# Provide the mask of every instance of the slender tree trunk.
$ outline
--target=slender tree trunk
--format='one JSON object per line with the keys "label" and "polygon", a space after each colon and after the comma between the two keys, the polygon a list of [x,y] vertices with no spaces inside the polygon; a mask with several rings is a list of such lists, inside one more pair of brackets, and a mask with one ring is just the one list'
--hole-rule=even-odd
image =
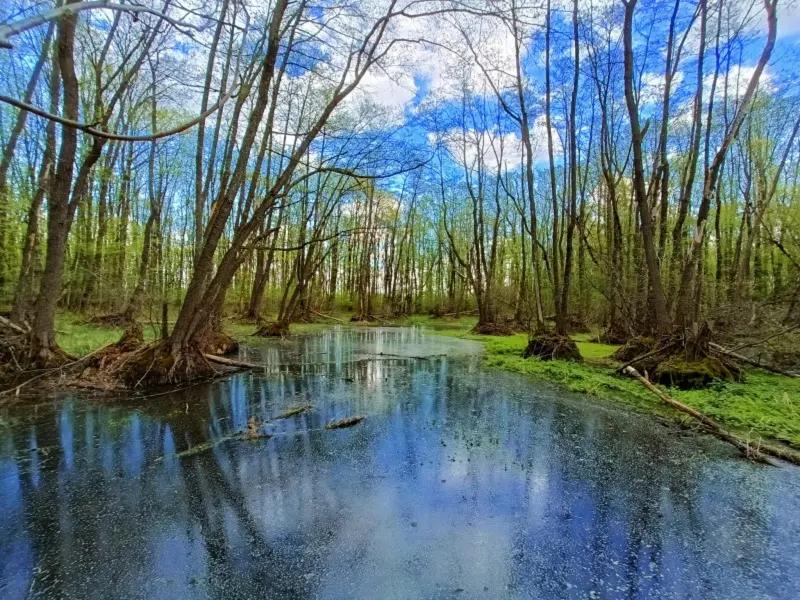
{"label": "slender tree trunk", "polygon": [[[28,112],[20,109],[0,160],[0,294],[4,290],[9,273],[7,259],[11,252],[7,246],[8,236],[8,225],[7,220],[10,204],[8,174],[15,152],[18,141],[24,129],[27,120]],[[51,21],[47,31],[40,54],[35,64],[24,95],[24,102],[29,104],[31,101],[49,54],[49,49],[55,26]]]}
{"label": "slender tree trunk", "polygon": [[639,121],[638,106],[635,98],[633,83],[634,77],[633,36],[633,17],[637,0],[623,0],[625,8],[625,17],[623,33],[624,46],[625,96],[630,122],[633,153],[633,174],[634,194],[638,209],[650,290],[649,299],[654,320],[652,329],[659,334],[666,333],[671,327],[663,288],[653,232],[650,208],[645,187],[642,146],[642,135]]}
{"label": "slender tree trunk", "polygon": [[574,60],[573,85],[570,104],[569,166],[570,170],[570,179],[568,223],[566,237],[566,249],[564,265],[564,275],[562,285],[561,308],[557,311],[556,330],[559,335],[569,335],[569,296],[571,281],[573,257],[573,239],[577,216],[578,169],[577,150],[577,126],[576,113],[579,79],[580,56],[578,30],[578,0],[573,0],[573,16]]}

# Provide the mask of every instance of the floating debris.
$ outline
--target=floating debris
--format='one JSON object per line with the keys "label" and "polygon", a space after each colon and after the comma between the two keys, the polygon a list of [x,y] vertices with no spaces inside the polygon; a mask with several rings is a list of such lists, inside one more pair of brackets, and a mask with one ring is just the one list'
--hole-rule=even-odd
{"label": "floating debris", "polygon": [[275,418],[277,420],[290,418],[302,413],[310,411],[314,407],[311,405],[304,405],[291,408],[286,411]]}
{"label": "floating debris", "polygon": [[245,440],[251,441],[271,437],[267,434],[259,431],[260,424],[255,418],[251,416],[247,424],[247,429],[243,433]]}
{"label": "floating debris", "polygon": [[[272,435],[259,431],[260,424],[254,417],[250,417],[245,430],[229,435],[223,436],[217,439],[197,444],[187,449],[177,453],[174,456],[181,459],[202,454],[222,444],[232,441],[253,441],[261,439],[269,439]],[[157,462],[163,461],[166,456],[161,456],[156,459]]]}
{"label": "floating debris", "polygon": [[333,421],[326,426],[326,429],[333,429],[346,428],[354,426],[361,422],[366,418],[363,416],[354,416],[335,421]]}

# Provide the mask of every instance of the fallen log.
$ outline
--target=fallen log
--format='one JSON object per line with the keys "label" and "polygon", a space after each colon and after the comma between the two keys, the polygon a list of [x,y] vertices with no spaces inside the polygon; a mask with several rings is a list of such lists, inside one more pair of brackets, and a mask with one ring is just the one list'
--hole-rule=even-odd
{"label": "fallen log", "polygon": [[475,310],[463,311],[454,312],[448,313],[444,313],[438,316],[443,317],[457,316],[477,314],[478,310],[476,308]]}
{"label": "fallen log", "polygon": [[345,323],[347,322],[343,320],[332,316],[327,314],[322,313],[317,311],[311,310],[312,313],[321,317],[333,320],[341,323]]}
{"label": "fallen log", "polygon": [[651,351],[636,357],[620,366],[617,370],[622,373],[626,373],[626,370],[632,366],[632,365],[663,352],[665,348],[657,347]]}
{"label": "fallen log", "polygon": [[299,406],[289,409],[277,416],[274,420],[278,420],[287,419],[302,413],[310,411],[313,407],[310,405],[302,405],[304,406]]}
{"label": "fallen log", "polygon": [[798,378],[799,374],[792,373],[771,365],[765,364],[732,351],[712,342],[709,345],[713,350],[726,355],[734,359],[745,363],[755,367],[792,378]]}
{"label": "fallen log", "polygon": [[753,446],[746,441],[730,433],[715,421],[695,409],[676,400],[658,388],[647,378],[643,376],[633,367],[627,366],[624,371],[625,374],[637,380],[650,391],[657,395],[663,402],[696,419],[703,425],[705,429],[717,437],[733,445],[741,451],[743,455],[749,459],[771,465],[778,466],[772,460],[757,447]]}
{"label": "fallen log", "polygon": [[348,428],[356,425],[363,421],[366,418],[363,416],[352,416],[354,417],[349,417],[339,420],[330,422],[326,427],[326,429],[335,429]]}
{"label": "fallen log", "polygon": [[202,354],[206,360],[227,366],[245,369],[259,369],[264,368],[264,365],[260,365],[243,361],[236,360],[210,354]]}

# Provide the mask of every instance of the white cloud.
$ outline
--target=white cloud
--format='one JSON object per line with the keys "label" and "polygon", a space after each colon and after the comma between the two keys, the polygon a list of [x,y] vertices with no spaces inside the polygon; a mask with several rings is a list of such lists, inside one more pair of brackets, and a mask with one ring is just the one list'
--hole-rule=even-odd
{"label": "white cloud", "polygon": [[[441,140],[455,161],[462,166],[476,171],[480,166],[490,172],[501,170],[511,171],[520,167],[525,156],[524,143],[517,132],[500,132],[495,129],[482,131],[471,129],[464,130],[456,128],[445,132]],[[534,164],[543,164],[548,162],[546,129],[544,115],[535,120],[531,129],[531,142],[533,153]],[[553,127],[554,154],[559,156],[562,152],[560,140]],[[430,144],[436,143],[437,139],[434,134],[428,134]]]}
{"label": "white cloud", "polygon": [[[659,103],[663,98],[664,90],[666,84],[666,80],[663,73],[648,72],[643,74],[642,78],[641,97],[641,104]],[[678,71],[673,78],[671,86],[671,93],[674,94],[676,90],[680,87],[684,79],[684,75],[683,71]]]}
{"label": "white cloud", "polygon": [[[727,85],[727,95],[728,101],[737,101],[743,96],[755,71],[755,67],[733,65],[728,72]],[[759,82],[759,90],[769,92],[774,89],[771,79],[771,74],[768,68],[765,68],[761,75]],[[722,101],[725,96],[725,77],[724,73],[720,73],[716,82],[715,95],[715,101]],[[710,93],[711,87],[713,80],[713,75],[709,74],[704,79],[704,102],[707,103]]]}

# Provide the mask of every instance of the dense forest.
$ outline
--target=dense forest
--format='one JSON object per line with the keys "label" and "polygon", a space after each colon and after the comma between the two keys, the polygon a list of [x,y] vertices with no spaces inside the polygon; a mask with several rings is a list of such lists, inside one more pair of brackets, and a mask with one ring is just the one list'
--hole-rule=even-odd
{"label": "dense forest", "polygon": [[[339,2],[222,0],[54,1],[7,0],[0,10],[0,285],[0,360],[8,371],[50,368],[75,360],[55,343],[57,312],[79,313],[92,322],[126,326],[124,339],[105,352],[100,369],[127,384],[188,380],[206,370],[203,352],[227,347],[226,319],[247,320],[258,335],[286,336],[291,324],[335,314],[378,322],[412,314],[477,315],[476,333],[530,332],[530,354],[580,359],[569,334],[591,330],[612,344],[651,339],[719,361],[720,372],[731,370],[714,341],[746,329],[767,335],[800,327],[800,100],[795,92],[797,57],[793,7],[772,0],[402,0]],[[144,342],[141,323],[162,323],[162,340]]]}

